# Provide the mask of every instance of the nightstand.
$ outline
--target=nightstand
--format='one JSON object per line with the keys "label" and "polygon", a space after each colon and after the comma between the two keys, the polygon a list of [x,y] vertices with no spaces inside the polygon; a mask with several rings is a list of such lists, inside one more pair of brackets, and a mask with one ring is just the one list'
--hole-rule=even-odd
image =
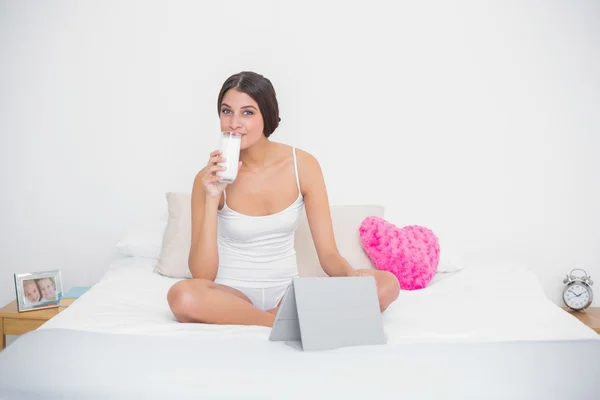
{"label": "nightstand", "polygon": [[565,307],[561,307],[566,311],[577,318],[582,322],[592,329],[596,332],[600,334],[600,307],[590,307],[586,309],[586,310],[582,312],[578,311],[570,311]]}
{"label": "nightstand", "polygon": [[63,307],[56,307],[39,310],[22,312],[18,312],[17,303],[14,301],[0,309],[0,352],[6,347],[6,339],[5,335],[20,335],[36,329],[56,315],[65,308]]}

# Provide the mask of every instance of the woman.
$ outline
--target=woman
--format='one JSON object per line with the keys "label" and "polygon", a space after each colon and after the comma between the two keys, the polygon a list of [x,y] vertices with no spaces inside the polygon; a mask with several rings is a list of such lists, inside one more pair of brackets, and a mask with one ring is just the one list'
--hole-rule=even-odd
{"label": "woman", "polygon": [[169,291],[167,297],[170,308],[178,321],[217,324],[256,325],[272,327],[280,301],[287,287],[298,273],[294,244],[294,233],[304,207],[322,268],[328,276],[357,276],[372,275],[376,278],[380,307],[382,313],[399,295],[399,285],[395,276],[388,272],[373,270],[354,270],[339,253],[334,238],[329,203],[323,176],[318,161],[307,152],[268,140],[280,122],[277,100],[273,86],[267,78],[252,72],[243,72],[227,78],[218,96],[218,105],[221,131],[236,131],[242,134],[238,176],[232,184],[224,185],[215,173],[225,168],[217,164],[225,161],[219,151],[212,151],[207,164],[195,177],[192,193],[192,239],[189,257],[189,267],[193,278],[176,283]]}

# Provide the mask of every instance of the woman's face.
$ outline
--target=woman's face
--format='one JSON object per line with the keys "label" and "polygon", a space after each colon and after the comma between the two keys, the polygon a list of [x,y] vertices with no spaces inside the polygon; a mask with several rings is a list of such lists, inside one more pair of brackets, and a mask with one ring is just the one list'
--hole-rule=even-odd
{"label": "woman's face", "polygon": [[31,281],[24,284],[24,293],[27,298],[30,302],[34,303],[39,301],[41,296],[37,285],[34,281]]}
{"label": "woman's face", "polygon": [[50,279],[46,278],[45,278],[38,280],[38,285],[40,289],[42,296],[47,300],[55,300],[56,298],[56,291],[54,287],[53,283]]}
{"label": "woman's face", "polygon": [[263,137],[264,124],[262,115],[256,102],[248,95],[235,89],[231,89],[225,93],[222,100],[220,112],[220,127],[222,132],[227,131],[235,131],[242,134],[241,149],[248,148]]}

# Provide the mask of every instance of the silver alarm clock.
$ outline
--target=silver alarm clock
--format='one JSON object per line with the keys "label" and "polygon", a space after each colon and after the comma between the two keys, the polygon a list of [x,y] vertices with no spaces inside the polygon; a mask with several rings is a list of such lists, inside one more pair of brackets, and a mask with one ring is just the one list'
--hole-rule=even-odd
{"label": "silver alarm clock", "polygon": [[[593,301],[593,292],[591,287],[593,283],[590,276],[587,275],[587,272],[581,269],[573,269],[566,277],[563,281],[566,285],[563,291],[563,300],[566,306],[573,310],[580,311],[585,309],[591,305]],[[573,275],[573,271],[582,271],[585,276],[577,276]]]}

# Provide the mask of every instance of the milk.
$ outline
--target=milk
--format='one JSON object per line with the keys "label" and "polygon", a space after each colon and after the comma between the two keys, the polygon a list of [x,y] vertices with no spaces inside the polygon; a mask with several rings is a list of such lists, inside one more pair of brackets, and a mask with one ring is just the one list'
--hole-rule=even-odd
{"label": "milk", "polygon": [[221,156],[225,158],[225,162],[219,163],[218,164],[226,167],[226,169],[221,171],[217,171],[216,175],[223,178],[220,182],[228,184],[233,183],[237,176],[241,142],[241,137],[242,135],[236,132],[222,132],[220,142],[219,150],[222,152]]}

